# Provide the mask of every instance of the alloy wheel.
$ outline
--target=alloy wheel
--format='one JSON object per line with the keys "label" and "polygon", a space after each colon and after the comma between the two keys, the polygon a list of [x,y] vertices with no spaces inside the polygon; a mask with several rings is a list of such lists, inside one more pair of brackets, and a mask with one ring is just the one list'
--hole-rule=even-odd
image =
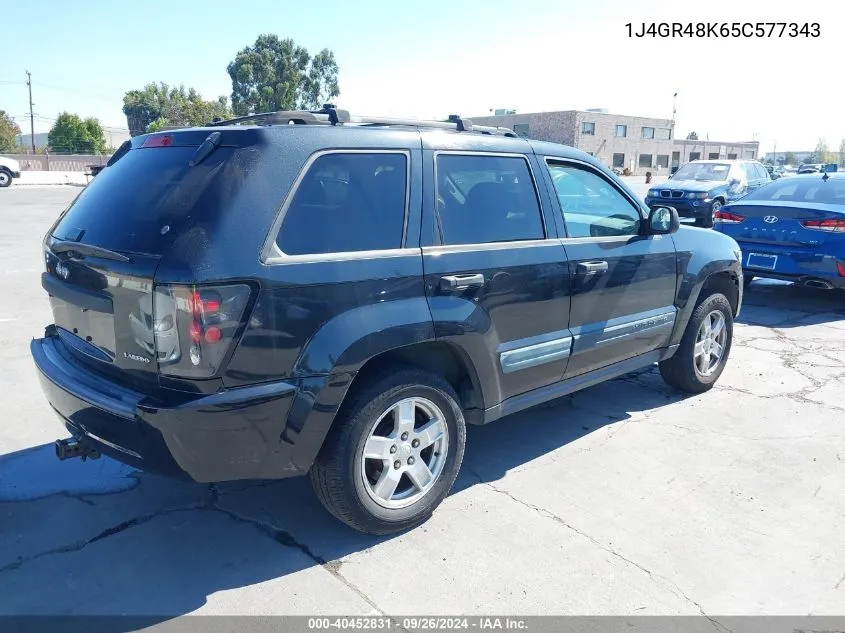
{"label": "alloy wheel", "polygon": [[369,431],[361,457],[361,472],[365,489],[371,498],[380,506],[392,509],[404,508],[416,503],[432,489],[442,474],[445,466],[449,439],[445,416],[438,406],[426,398],[414,397],[404,399],[394,404],[378,418]]}

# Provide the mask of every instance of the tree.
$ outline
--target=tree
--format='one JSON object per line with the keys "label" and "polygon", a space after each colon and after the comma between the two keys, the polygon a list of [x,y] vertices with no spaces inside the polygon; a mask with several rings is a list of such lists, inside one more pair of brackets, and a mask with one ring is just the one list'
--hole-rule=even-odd
{"label": "tree", "polygon": [[58,117],[48,135],[48,144],[52,152],[63,153],[104,154],[106,150],[106,140],[102,127],[96,118],[81,119],[78,115],[63,112]]}
{"label": "tree", "polygon": [[231,118],[232,114],[227,97],[221,96],[216,100],[206,102],[194,88],[187,89],[183,86],[171,86],[162,82],[157,84],[149,83],[141,90],[128,91],[124,96],[123,111],[127,118],[127,123],[132,136],[159,130],[166,126],[193,126],[204,125],[210,122],[216,117]]}
{"label": "tree", "polygon": [[839,148],[839,164],[845,166],[845,138],[843,138],[840,143]]}
{"label": "tree", "polygon": [[692,131],[687,135],[686,139],[689,140],[699,140],[698,135],[696,131]]}
{"label": "tree", "polygon": [[338,68],[333,51],[324,49],[312,58],[306,49],[296,45],[292,39],[282,39],[272,34],[263,34],[258,37],[253,45],[241,50],[227,68],[232,81],[232,106],[235,113],[241,115],[281,110],[318,108],[340,94],[338,82]]}
{"label": "tree", "polygon": [[795,165],[796,161],[796,155],[792,152],[786,152],[782,160],[783,164],[790,165]]}
{"label": "tree", "polygon": [[18,142],[16,137],[21,134],[20,128],[15,122],[4,110],[0,110],[0,152],[12,153],[18,149]]}

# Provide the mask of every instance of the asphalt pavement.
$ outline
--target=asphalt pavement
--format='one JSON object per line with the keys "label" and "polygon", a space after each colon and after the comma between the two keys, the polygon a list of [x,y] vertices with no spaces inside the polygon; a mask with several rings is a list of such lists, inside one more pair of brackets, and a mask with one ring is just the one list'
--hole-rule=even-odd
{"label": "asphalt pavement", "polygon": [[51,443],[66,434],[39,389],[27,345],[50,321],[49,305],[40,285],[42,236],[79,189],[70,187],[16,187],[0,191],[0,416],[0,614],[135,614],[165,620],[182,614],[681,614],[719,616],[751,614],[841,614],[845,605],[845,365],[845,294],[756,281],[748,288],[728,366],[715,390],[687,398],[667,388],[652,368],[482,427],[470,427],[465,461],[455,489],[428,523],[394,538],[368,538],[339,525],[317,504],[305,479],[210,486],[179,483],[140,473],[110,460],[57,462]]}

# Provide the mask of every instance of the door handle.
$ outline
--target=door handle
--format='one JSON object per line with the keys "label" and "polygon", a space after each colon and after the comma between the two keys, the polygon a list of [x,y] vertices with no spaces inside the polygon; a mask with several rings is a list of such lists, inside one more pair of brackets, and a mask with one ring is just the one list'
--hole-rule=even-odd
{"label": "door handle", "polygon": [[579,274],[585,275],[593,275],[607,272],[608,268],[608,263],[605,261],[594,261],[592,262],[582,262],[577,264],[577,270]]}
{"label": "door handle", "polygon": [[467,289],[473,287],[483,286],[485,282],[484,274],[479,273],[474,274],[462,275],[453,275],[441,277],[440,284],[442,290],[451,291]]}

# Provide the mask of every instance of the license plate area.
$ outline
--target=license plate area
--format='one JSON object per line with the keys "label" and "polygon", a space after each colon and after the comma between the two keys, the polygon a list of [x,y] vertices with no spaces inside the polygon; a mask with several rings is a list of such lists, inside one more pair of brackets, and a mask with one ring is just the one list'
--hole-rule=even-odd
{"label": "license plate area", "polygon": [[116,347],[113,315],[79,307],[56,297],[51,297],[51,305],[55,324],[64,331],[62,338],[76,349],[102,361],[113,362],[115,358],[115,351]]}
{"label": "license plate area", "polygon": [[754,268],[768,270],[774,270],[776,267],[778,257],[775,255],[755,253],[749,253],[747,259],[746,267],[750,268]]}

